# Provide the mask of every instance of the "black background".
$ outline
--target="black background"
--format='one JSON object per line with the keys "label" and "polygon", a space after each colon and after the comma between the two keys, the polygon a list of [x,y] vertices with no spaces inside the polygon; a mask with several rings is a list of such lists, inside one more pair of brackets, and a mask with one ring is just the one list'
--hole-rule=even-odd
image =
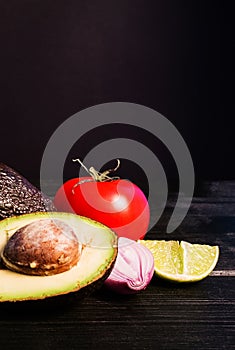
{"label": "black background", "polygon": [[[192,155],[197,180],[235,179],[233,123],[234,114],[232,106],[233,84],[234,80],[232,50],[234,46],[232,35],[232,10],[228,2],[216,1],[158,1],[154,0],[144,1],[137,0],[99,1],[6,0],[0,2],[0,95],[1,135],[0,139],[1,161],[13,167],[29,178],[39,178],[41,157],[47,142],[52,134],[60,124],[76,112],[99,103],[121,101],[137,103],[155,109],[169,119],[181,133],[187,144]],[[108,137],[135,137],[157,152],[161,161],[171,170],[170,156],[158,140],[153,140],[140,132],[120,127],[120,131],[100,129],[83,139],[75,153],[81,158],[97,143]],[[66,175],[71,176],[75,169],[70,167]],[[177,172],[171,172],[172,177],[176,176]]]}

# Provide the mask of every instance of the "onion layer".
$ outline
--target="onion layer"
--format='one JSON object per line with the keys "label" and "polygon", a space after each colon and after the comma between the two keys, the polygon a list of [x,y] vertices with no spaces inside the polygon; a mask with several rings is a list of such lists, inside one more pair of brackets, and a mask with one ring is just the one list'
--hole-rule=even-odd
{"label": "onion layer", "polygon": [[105,285],[116,292],[123,294],[130,294],[135,293],[141,290],[145,289],[150,282],[152,278],[154,271],[154,261],[153,256],[149,249],[133,240],[124,237],[120,237],[118,241],[118,255],[113,269],[111,273],[105,282]]}

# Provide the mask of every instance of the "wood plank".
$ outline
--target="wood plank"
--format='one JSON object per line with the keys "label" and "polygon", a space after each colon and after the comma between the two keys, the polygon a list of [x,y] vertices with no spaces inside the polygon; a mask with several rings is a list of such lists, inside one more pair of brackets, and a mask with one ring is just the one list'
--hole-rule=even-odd
{"label": "wood plank", "polygon": [[[206,181],[204,182],[196,183],[195,186],[194,197],[203,197],[210,198],[208,197],[218,198],[222,198],[220,197],[226,198],[235,197],[235,181]],[[51,179],[44,179],[46,180],[42,180],[43,184],[43,188],[46,190],[46,194],[50,196],[54,196],[55,193],[58,189],[59,185],[55,180]],[[31,182],[33,182],[35,186],[40,187],[40,183],[37,179]],[[170,190],[170,193],[174,194],[174,191]]]}
{"label": "wood plank", "polygon": [[75,303],[61,313],[59,312],[52,314],[45,311],[39,314],[28,313],[20,314],[1,314],[1,330],[0,345],[1,349],[17,348],[18,344],[24,344],[24,349],[86,349],[90,348],[101,349],[119,349],[123,347],[133,349],[232,349],[234,345],[234,325],[235,309],[233,283],[232,277],[224,277],[221,281],[218,289],[218,277],[209,277],[203,281],[189,285],[176,285],[161,281],[156,278],[144,292],[133,296],[118,296],[103,289],[92,295],[81,303]]}
{"label": "wood plank", "polygon": [[196,185],[195,193],[195,197],[199,196],[214,197],[234,197],[235,195],[235,181],[204,181],[197,184]]}
{"label": "wood plank", "polygon": [[[235,201],[233,202],[215,202],[217,203],[209,202],[210,203],[204,202],[197,202],[193,201],[190,206],[188,213],[188,215],[192,215],[213,216],[235,216]],[[176,203],[172,201],[168,201],[166,208],[167,208],[167,211],[173,210],[176,204]],[[187,202],[184,202],[180,205],[178,205],[178,208],[185,208]]]}

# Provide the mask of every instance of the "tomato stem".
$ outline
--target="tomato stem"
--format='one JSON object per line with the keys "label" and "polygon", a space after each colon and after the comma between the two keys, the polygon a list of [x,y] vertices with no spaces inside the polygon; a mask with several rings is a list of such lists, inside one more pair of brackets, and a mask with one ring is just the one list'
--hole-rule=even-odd
{"label": "tomato stem", "polygon": [[115,168],[106,170],[103,172],[102,173],[97,171],[94,167],[90,167],[89,169],[83,164],[81,160],[77,158],[78,159],[73,159],[73,162],[79,162],[79,163],[92,178],[93,179],[88,179],[82,180],[77,183],[73,186],[72,191],[74,194],[74,188],[83,183],[92,181],[99,182],[111,181],[119,179],[119,177],[111,177],[107,175],[111,173],[111,172],[115,172],[119,167],[120,165],[120,161],[121,160],[117,159],[117,165]]}

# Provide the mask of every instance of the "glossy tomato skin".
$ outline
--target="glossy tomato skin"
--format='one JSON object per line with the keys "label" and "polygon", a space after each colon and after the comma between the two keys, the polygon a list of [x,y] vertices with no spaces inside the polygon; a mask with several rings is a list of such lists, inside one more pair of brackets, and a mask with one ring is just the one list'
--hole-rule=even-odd
{"label": "glossy tomato skin", "polygon": [[148,202],[143,192],[134,184],[127,180],[116,180],[101,182],[96,182],[90,177],[85,177],[81,178],[76,178],[69,180],[62,185],[57,192],[54,199],[54,203],[58,210],[68,212],[74,212],[80,215],[85,216],[102,223],[111,228],[116,232],[119,237],[125,237],[136,240],[144,238],[147,232],[150,218],[150,212]]}

